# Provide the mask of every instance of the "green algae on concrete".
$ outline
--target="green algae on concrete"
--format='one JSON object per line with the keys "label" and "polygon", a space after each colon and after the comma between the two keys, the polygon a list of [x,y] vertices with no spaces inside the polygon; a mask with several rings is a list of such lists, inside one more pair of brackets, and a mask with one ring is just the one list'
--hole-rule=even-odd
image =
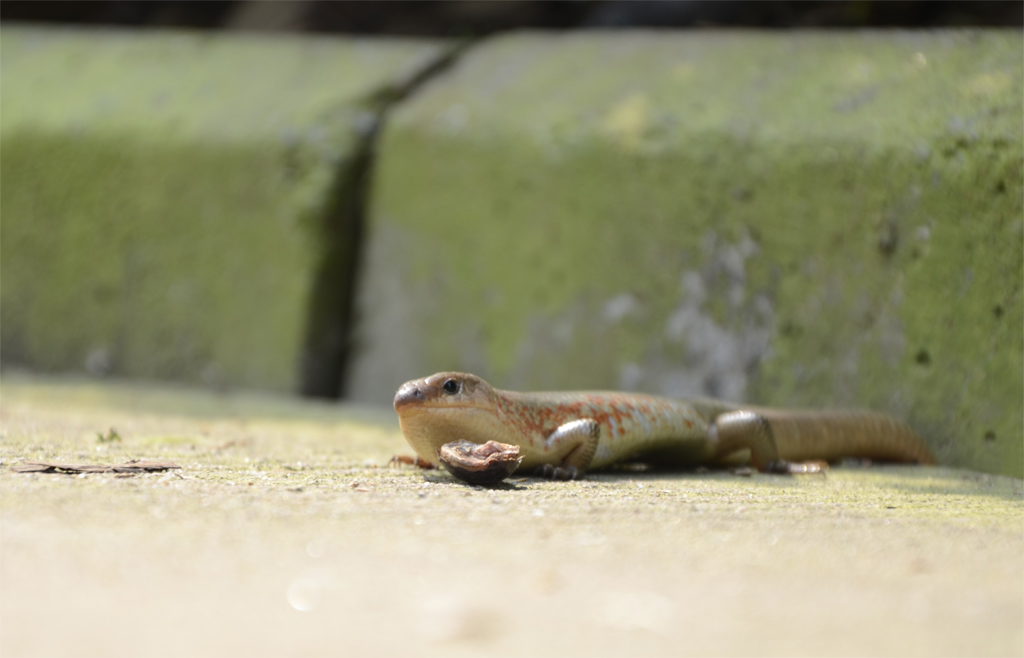
{"label": "green algae on concrete", "polygon": [[[381,96],[407,83],[439,57],[443,47],[431,42],[209,36],[196,33],[4,28],[0,48],[2,91],[0,177],[3,181],[0,301],[3,317],[3,362],[49,371],[87,370],[96,373],[286,390],[297,388],[303,356],[317,338],[309,323],[322,299],[313,299],[315,279],[345,237],[331,232],[352,200],[344,197],[367,134],[373,130]],[[334,288],[345,291],[351,282],[338,279]]]}
{"label": "green algae on concrete", "polygon": [[[600,473],[572,483],[523,478],[502,489],[470,488],[444,475],[385,465],[404,445],[391,409],[384,424],[355,417],[356,408],[244,393],[213,393],[176,387],[6,374],[0,381],[0,613],[2,655],[124,655],[526,655],[540,646],[557,655],[1020,655],[1024,648],[1020,583],[1024,575],[1024,481],[948,468],[908,467],[841,469],[806,477],[712,473]],[[170,459],[182,470],[132,477],[16,474],[9,467],[20,458],[113,464],[131,458]],[[95,435],[115,427],[122,441],[100,444]]]}
{"label": "green algae on concrete", "polygon": [[385,399],[403,380],[444,369],[468,369],[509,388],[620,388],[676,395],[711,395],[781,406],[857,406],[883,410],[905,418],[924,435],[944,463],[1019,476],[1024,468],[1021,400],[1024,396],[1022,157],[1023,40],[1017,31],[902,33],[628,33],[564,35],[520,34],[486,40],[392,114],[381,140],[369,231],[360,341],[364,349],[350,375],[352,394],[363,399]]}

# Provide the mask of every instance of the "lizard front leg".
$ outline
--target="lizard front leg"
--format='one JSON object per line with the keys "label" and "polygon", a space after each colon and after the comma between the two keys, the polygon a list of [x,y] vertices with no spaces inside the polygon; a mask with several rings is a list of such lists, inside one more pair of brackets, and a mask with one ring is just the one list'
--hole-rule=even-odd
{"label": "lizard front leg", "polygon": [[[549,462],[538,467],[537,473],[545,478],[564,480],[577,479],[587,470],[596,452],[600,436],[600,426],[595,420],[587,418],[565,423],[554,430],[545,440],[545,451],[553,457],[552,461],[558,461],[558,465]],[[559,460],[559,455],[565,455]]]}
{"label": "lizard front leg", "polygon": [[751,462],[758,471],[778,473],[815,473],[823,470],[822,462],[810,462],[802,463],[790,462],[781,458],[770,421],[761,414],[746,410],[739,410],[719,414],[708,427],[708,435],[712,445],[714,459],[723,459],[742,449],[749,449]]}

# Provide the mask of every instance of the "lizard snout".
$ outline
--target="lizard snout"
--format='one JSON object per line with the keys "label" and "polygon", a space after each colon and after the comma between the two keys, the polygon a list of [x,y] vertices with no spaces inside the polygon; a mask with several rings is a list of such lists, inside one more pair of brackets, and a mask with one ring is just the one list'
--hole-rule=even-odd
{"label": "lizard snout", "polygon": [[404,407],[412,405],[416,405],[425,401],[426,397],[421,389],[417,386],[411,383],[407,383],[400,388],[397,392],[394,399],[394,407],[396,411],[400,411]]}

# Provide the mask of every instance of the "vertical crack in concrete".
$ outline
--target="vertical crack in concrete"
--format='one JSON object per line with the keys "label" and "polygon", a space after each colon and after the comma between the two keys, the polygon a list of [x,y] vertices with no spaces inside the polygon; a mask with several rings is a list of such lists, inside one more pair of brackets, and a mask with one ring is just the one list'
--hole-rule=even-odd
{"label": "vertical crack in concrete", "polygon": [[310,297],[305,339],[300,367],[300,391],[303,396],[336,399],[344,395],[345,374],[352,352],[355,302],[363,247],[363,239],[379,135],[390,110],[417,91],[425,83],[447,70],[470,45],[468,41],[452,47],[398,85],[390,86],[368,99],[365,110],[356,116],[353,127],[357,142],[350,156],[339,165],[322,228],[326,244],[325,253],[314,280]]}

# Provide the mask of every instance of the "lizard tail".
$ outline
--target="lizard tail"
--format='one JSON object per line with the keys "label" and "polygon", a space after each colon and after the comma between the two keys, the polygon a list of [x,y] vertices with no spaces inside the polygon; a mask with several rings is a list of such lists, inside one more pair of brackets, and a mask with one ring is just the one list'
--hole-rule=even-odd
{"label": "lizard tail", "polygon": [[861,411],[783,411],[763,409],[759,411],[769,423],[781,458],[790,461],[821,459],[832,461],[845,457],[866,458],[879,461],[908,462],[932,465],[937,464],[936,458],[924,440],[906,424],[887,415]]}

